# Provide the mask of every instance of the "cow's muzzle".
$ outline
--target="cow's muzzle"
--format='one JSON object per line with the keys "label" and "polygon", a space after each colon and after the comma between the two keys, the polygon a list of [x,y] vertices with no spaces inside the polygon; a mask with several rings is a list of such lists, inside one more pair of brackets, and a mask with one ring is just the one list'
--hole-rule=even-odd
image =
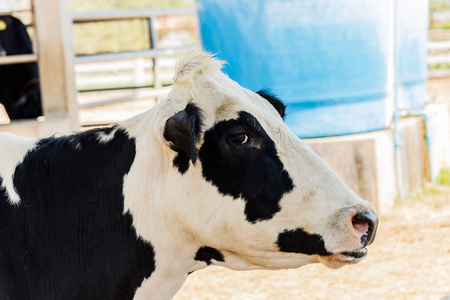
{"label": "cow's muzzle", "polygon": [[365,212],[361,213],[356,213],[351,219],[352,227],[354,235],[360,238],[361,247],[359,250],[350,252],[342,252],[341,254],[347,257],[352,258],[361,258],[367,255],[367,250],[366,246],[370,245],[373,241],[375,237],[378,224],[378,219],[377,215],[373,212]]}

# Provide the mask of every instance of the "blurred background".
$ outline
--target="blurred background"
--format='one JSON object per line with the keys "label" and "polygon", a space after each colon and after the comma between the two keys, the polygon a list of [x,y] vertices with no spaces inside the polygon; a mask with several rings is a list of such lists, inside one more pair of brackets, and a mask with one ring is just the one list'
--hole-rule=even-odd
{"label": "blurred background", "polygon": [[450,45],[450,0],[256,0],[12,0],[0,0],[0,130],[33,137],[63,134],[116,123],[147,110],[163,99],[170,89],[176,58],[188,49],[201,47],[228,61],[223,72],[251,91],[269,88],[288,105],[286,124],[330,165],[355,192],[371,202],[382,216],[379,235],[367,260],[356,266],[331,271],[321,266],[307,266],[297,270],[236,272],[214,267],[194,273],[175,299],[351,299],[357,297],[372,299],[450,299]]}

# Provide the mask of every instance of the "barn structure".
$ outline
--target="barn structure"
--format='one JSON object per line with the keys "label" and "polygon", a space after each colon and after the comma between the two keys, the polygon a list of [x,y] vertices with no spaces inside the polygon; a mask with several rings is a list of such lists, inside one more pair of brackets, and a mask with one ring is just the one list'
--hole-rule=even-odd
{"label": "barn structure", "polygon": [[[195,15],[195,8],[148,9],[83,12],[71,12],[67,1],[61,0],[20,0],[0,7],[0,15],[25,16],[27,29],[31,32],[34,50],[34,54],[0,56],[0,65],[6,65],[36,62],[39,68],[43,111],[43,116],[35,120],[25,120],[13,121],[7,124],[0,124],[0,130],[30,137],[66,133],[79,130],[81,125],[79,118],[79,109],[89,107],[131,100],[130,96],[126,98],[111,99],[81,104],[77,101],[77,93],[84,92],[77,89],[74,70],[80,66],[95,62],[107,62],[128,59],[144,58],[152,61],[151,65],[154,82],[150,85],[139,85],[130,87],[135,90],[146,89],[145,97],[160,97],[168,93],[168,87],[160,80],[157,62],[159,58],[173,57],[192,48],[191,46],[156,48],[157,35],[155,23],[159,17]],[[149,28],[149,49],[137,51],[102,53],[95,53],[91,55],[75,55],[73,37],[73,24],[80,24],[134,19],[147,20]],[[111,90],[107,88],[99,88],[95,92]],[[141,66],[137,72],[143,71]]]}

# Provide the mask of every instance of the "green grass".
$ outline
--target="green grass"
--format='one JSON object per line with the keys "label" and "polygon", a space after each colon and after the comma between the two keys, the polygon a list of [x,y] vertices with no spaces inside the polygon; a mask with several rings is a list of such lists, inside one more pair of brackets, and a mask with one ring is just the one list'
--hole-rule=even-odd
{"label": "green grass", "polygon": [[396,201],[397,204],[411,204],[417,202],[422,202],[423,199],[436,194],[440,191],[435,187],[431,185],[423,184],[421,188],[415,189],[412,190],[407,197],[401,198],[397,198]]}
{"label": "green grass", "polygon": [[429,184],[425,184],[422,188],[411,191],[407,197],[401,198],[397,198],[395,202],[398,205],[409,205],[420,204],[418,203],[429,205],[435,208],[439,208],[448,202],[438,196],[443,192],[434,186]]}
{"label": "green grass", "polygon": [[441,63],[443,64],[433,64],[429,65],[429,69],[433,70],[436,69],[450,69],[450,64],[446,63]]}
{"label": "green grass", "polygon": [[438,21],[431,23],[430,25],[430,29],[450,29],[450,21],[440,22],[436,22]]}
{"label": "green grass", "polygon": [[440,0],[431,0],[430,3],[430,9],[432,12],[434,11],[449,10],[450,8],[450,4],[445,2],[443,2]]}
{"label": "green grass", "polygon": [[450,169],[442,169],[437,179],[437,183],[441,185],[450,185]]}
{"label": "green grass", "polygon": [[397,198],[395,203],[401,205],[411,205],[419,203],[433,206],[434,208],[438,208],[449,203],[449,200],[441,194],[446,192],[444,186],[450,186],[450,169],[443,169],[439,175],[435,183],[427,183],[422,186],[422,188],[413,190],[407,197],[403,198]]}
{"label": "green grass", "polygon": [[[133,20],[109,21],[81,23],[73,25],[74,47],[76,55],[86,55],[98,53],[118,52],[127,51],[138,51],[150,48],[149,33],[149,27],[148,20],[144,19],[135,19]],[[179,7],[191,7],[195,5],[195,0],[68,0],[72,12],[103,10],[126,9],[162,8]],[[187,30],[194,25],[197,19],[193,16],[187,16],[185,23],[179,25],[179,30]],[[198,43],[198,36],[192,36],[193,43]],[[157,39],[159,40],[164,36],[164,32],[158,33]]]}

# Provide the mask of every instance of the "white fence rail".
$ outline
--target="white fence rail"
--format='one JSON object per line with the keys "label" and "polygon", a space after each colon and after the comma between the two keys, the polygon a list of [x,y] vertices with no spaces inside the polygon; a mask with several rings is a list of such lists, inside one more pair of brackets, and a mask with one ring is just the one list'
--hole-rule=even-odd
{"label": "white fence rail", "polygon": [[1,56],[0,57],[0,65],[14,64],[19,63],[24,63],[37,62],[38,58],[39,57],[35,54],[23,54],[21,55]]}
{"label": "white fence rail", "polygon": [[[429,41],[428,44],[428,50],[431,51],[443,51],[443,52],[447,51],[449,52],[444,54],[430,55],[429,53],[427,60],[428,65],[445,64],[450,64],[450,41]],[[432,78],[446,77],[450,76],[450,68],[439,68],[437,69],[429,69],[428,75]]]}
{"label": "white fence rail", "polygon": [[[88,88],[91,86],[95,86],[104,85],[105,83],[112,84],[116,84],[142,86],[149,82],[154,82],[153,69],[153,60],[147,59],[141,57],[136,59],[110,62],[106,63],[102,62],[79,64],[75,66],[76,78],[76,84],[78,88]],[[161,82],[166,82],[171,81],[176,60],[175,58],[162,58],[157,61],[159,74]]]}
{"label": "white fence rail", "polygon": [[133,51],[112,53],[99,54],[80,56],[75,57],[75,64],[94,62],[106,61],[110,61],[124,59],[128,59],[142,57],[152,58],[165,57],[172,57],[176,55],[184,52],[190,49],[194,48],[194,46],[188,46],[184,47],[168,49],[153,49],[137,51]]}

